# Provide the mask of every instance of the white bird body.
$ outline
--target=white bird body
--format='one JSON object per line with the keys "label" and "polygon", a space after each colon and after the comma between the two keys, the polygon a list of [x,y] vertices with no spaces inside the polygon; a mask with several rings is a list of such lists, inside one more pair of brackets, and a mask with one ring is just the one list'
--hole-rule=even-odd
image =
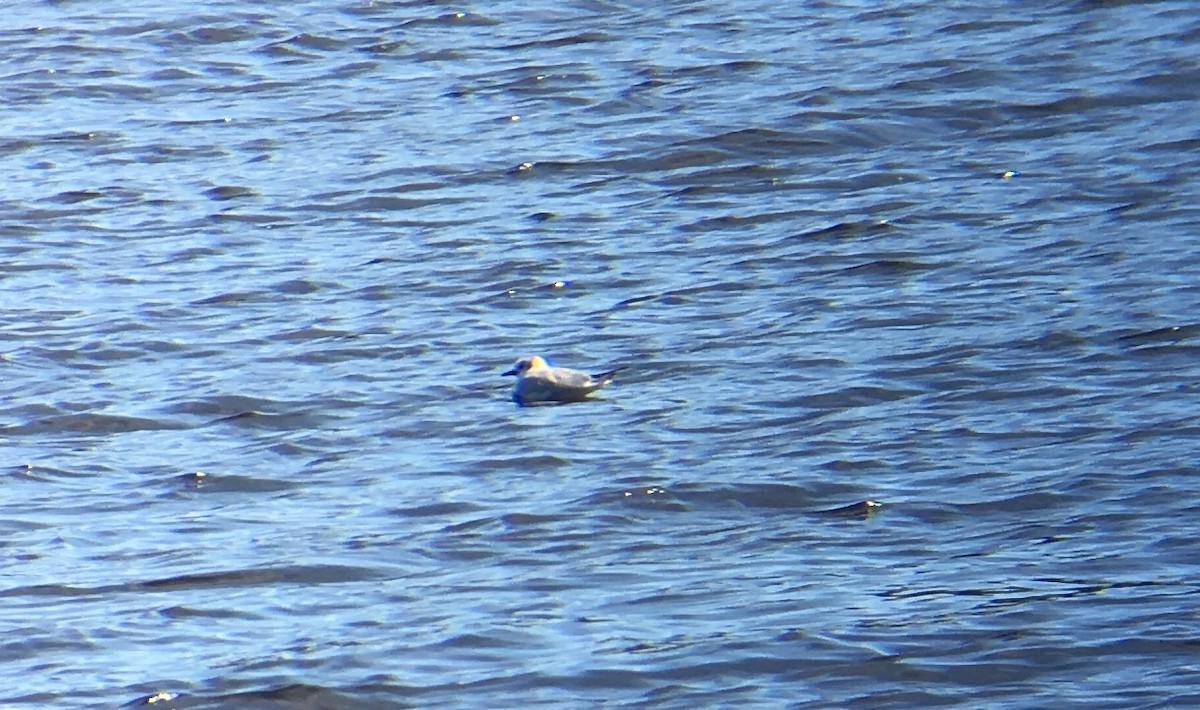
{"label": "white bird body", "polygon": [[513,400],[520,405],[554,402],[579,402],[610,382],[616,373],[625,368],[621,367],[596,375],[591,375],[585,372],[566,368],[550,366],[542,357],[535,355],[520,359],[513,368],[503,373],[504,376],[515,375],[517,380],[512,393]]}

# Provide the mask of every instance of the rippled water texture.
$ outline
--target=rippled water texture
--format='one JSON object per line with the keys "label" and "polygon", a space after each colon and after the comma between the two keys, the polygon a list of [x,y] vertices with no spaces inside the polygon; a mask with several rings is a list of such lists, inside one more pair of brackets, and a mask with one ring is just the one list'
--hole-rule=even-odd
{"label": "rippled water texture", "polygon": [[[0,19],[0,328],[2,483],[0,526],[0,705],[10,709],[151,706],[158,708],[612,707],[1175,707],[1200,703],[1196,473],[1200,376],[1200,132],[1200,18],[1191,2],[895,3],[340,2],[67,2],[26,3]],[[594,402],[517,409],[500,372],[530,353],[588,371],[629,366]]]}

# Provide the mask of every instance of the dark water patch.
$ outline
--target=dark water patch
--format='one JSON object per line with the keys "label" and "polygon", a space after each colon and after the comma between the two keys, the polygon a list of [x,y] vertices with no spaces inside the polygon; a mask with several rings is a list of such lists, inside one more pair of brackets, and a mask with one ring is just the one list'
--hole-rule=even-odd
{"label": "dark water patch", "polygon": [[[523,299],[545,297],[544,291],[560,292],[574,285],[567,281],[540,282],[533,278],[525,278],[520,280],[510,279],[503,281],[498,285],[501,290],[480,297],[475,303],[490,303],[509,304],[515,307],[524,306]],[[498,271],[505,272],[511,271],[511,264]]]}
{"label": "dark water patch", "polygon": [[98,191],[86,190],[76,190],[59,193],[50,198],[49,201],[65,204],[72,204],[89,201],[103,197],[104,193]]}
{"label": "dark water patch", "polygon": [[481,472],[500,472],[513,470],[533,472],[553,470],[568,466],[570,461],[554,456],[544,455],[540,456],[519,456],[503,459],[487,459],[476,461],[472,466]]}
{"label": "dark water patch", "polygon": [[1148,344],[1138,346],[1134,352],[1139,356],[1161,357],[1181,355],[1187,357],[1200,353],[1200,345],[1193,344],[1171,343],[1162,343],[1152,345]]}
{"label": "dark water patch", "polygon": [[39,483],[51,483],[58,479],[86,478],[94,476],[96,472],[63,469],[41,463],[35,464],[27,463],[10,468],[9,474],[13,479]]}
{"label": "dark water patch", "polygon": [[894,258],[884,258],[844,268],[840,271],[848,274],[891,277],[904,275],[943,268],[945,264],[927,263],[910,259]]}
{"label": "dark water patch", "polygon": [[1028,24],[1028,20],[1012,20],[993,19],[989,20],[979,20],[957,21],[941,27],[936,31],[951,34],[962,34],[985,33],[997,30],[1010,30],[1019,29]]}
{"label": "dark water patch", "polygon": [[908,351],[889,352],[877,357],[874,362],[880,365],[888,363],[914,363],[911,368],[890,371],[898,373],[914,375],[939,373],[953,370],[948,366],[965,364],[987,352],[988,348],[983,345],[952,343],[930,349],[919,348]]}
{"label": "dark water patch", "polygon": [[282,333],[272,336],[271,340],[279,342],[299,341],[304,342],[317,340],[338,339],[352,339],[358,337],[357,334],[345,331],[325,329],[315,326],[312,326]]}
{"label": "dark water patch", "polygon": [[0,590],[0,597],[86,597],[119,593],[160,592],[177,592],[204,589],[231,589],[262,586],[343,584],[377,580],[385,576],[380,571],[367,568],[342,565],[295,565],[290,566],[189,574],[172,577],[92,587],[52,584],[12,587]]}
{"label": "dark water patch", "polygon": [[[365,285],[348,293],[348,297],[357,300],[367,302],[388,302],[395,298],[395,288],[388,285],[376,285]],[[385,257],[372,260],[363,265],[368,266],[393,261]]]}
{"label": "dark water patch", "polygon": [[164,707],[168,710],[227,710],[231,708],[261,708],[265,710],[320,709],[367,707],[409,708],[422,706],[428,690],[387,683],[372,682],[356,684],[351,688],[324,687],[319,685],[298,683],[270,685],[256,689],[184,693],[160,690],[138,697],[121,707]]}
{"label": "dark water patch", "polygon": [[423,26],[444,27],[490,27],[503,24],[502,20],[494,19],[484,14],[473,12],[457,11],[429,17],[423,17],[405,20],[399,24],[399,28],[419,28]]}
{"label": "dark water patch", "polygon": [[1148,152],[1161,152],[1170,155],[1176,155],[1200,152],[1200,138],[1190,138],[1166,141],[1145,145],[1142,149]]}
{"label": "dark water patch", "polygon": [[715,168],[703,163],[698,170],[681,174],[673,168],[674,175],[664,177],[661,182],[665,185],[683,184],[687,186],[673,194],[680,196],[713,193],[742,192],[761,192],[765,187],[773,185],[775,181],[790,175],[791,171],[779,167],[757,164],[727,166],[730,156],[715,153],[709,156],[717,158]]}
{"label": "dark water patch", "polygon": [[744,160],[748,158],[761,159],[795,158],[805,156],[814,157],[843,150],[836,141],[830,141],[823,137],[808,137],[802,134],[798,135],[789,131],[761,128],[748,128],[723,133],[683,143],[688,146],[703,147],[708,150],[718,148]]}
{"label": "dark water patch", "polygon": [[723,232],[729,230],[751,227],[752,228],[776,222],[790,222],[805,213],[795,211],[762,213],[745,215],[725,215],[704,218],[695,222],[679,226],[679,231],[686,233],[702,233],[714,231]]}
{"label": "dark water patch", "polygon": [[[332,364],[359,361],[365,359],[382,359],[396,355],[395,349],[384,346],[351,348],[327,348],[290,355],[283,359],[299,364]],[[300,330],[290,338],[285,334],[281,339],[285,342],[290,339],[303,341],[332,339],[343,340],[360,338],[359,334],[342,333],[335,331],[327,331],[317,328]],[[374,376],[363,376],[367,381]],[[419,345],[415,350],[424,350]]]}
{"label": "dark water patch", "polygon": [[41,140],[46,142],[55,143],[73,143],[86,144],[107,139],[112,139],[112,135],[103,134],[98,132],[82,132],[68,131],[65,132],[42,136]]}
{"label": "dark water patch", "polygon": [[300,33],[283,40],[271,43],[263,47],[260,51],[270,56],[291,56],[296,55],[316,57],[323,53],[334,52],[347,46],[348,42],[333,36],[304,33]]}
{"label": "dark water patch", "polygon": [[1029,491],[1002,498],[991,499],[974,503],[956,504],[956,508],[966,515],[975,516],[985,515],[990,516],[997,514],[1007,515],[1018,513],[1043,512],[1061,510],[1069,510],[1076,501],[1075,497],[1052,491]]}
{"label": "dark water patch", "polygon": [[[899,316],[881,317],[867,316],[850,320],[845,325],[846,329],[867,332],[883,329],[895,328],[900,329],[916,329],[927,328],[954,321],[954,316],[946,313],[930,312],[932,313],[916,313]],[[907,304],[896,304],[897,311]]]}
{"label": "dark water patch", "polygon": [[[1146,441],[1163,441],[1169,443],[1176,441],[1189,441],[1200,432],[1200,426],[1192,416],[1180,416],[1167,418],[1156,418],[1148,422],[1143,426],[1139,426],[1128,431],[1115,436],[1115,441],[1122,443],[1134,443]],[[1175,450],[1175,446],[1170,446],[1167,450]]]}
{"label": "dark water patch", "polygon": [[1175,344],[1181,341],[1187,340],[1200,334],[1200,325],[1193,324],[1180,326],[1171,326],[1145,331],[1131,333],[1118,336],[1118,342],[1132,346]]}
{"label": "dark water patch", "polygon": [[322,290],[328,287],[328,284],[324,284],[308,279],[291,279],[274,284],[270,288],[275,292],[286,295],[308,295]]}
{"label": "dark water patch", "polygon": [[146,358],[148,354],[140,347],[116,347],[102,341],[96,341],[79,344],[75,350],[73,360],[100,363],[117,362],[127,360],[136,360]]}
{"label": "dark water patch", "polygon": [[186,606],[172,606],[156,610],[158,614],[167,619],[175,620],[198,619],[233,620],[243,620],[248,622],[261,621],[260,615],[232,609],[199,608]]}
{"label": "dark water patch", "polygon": [[312,585],[349,583],[376,580],[383,576],[379,571],[361,567],[342,565],[296,565],[287,567],[267,568],[196,574],[190,574],[111,587],[107,590],[135,592],[152,591],[177,591],[215,587],[220,588],[289,584]]}
{"label": "dark water patch", "polygon": [[300,403],[242,395],[215,395],[204,399],[188,399],[169,404],[167,411],[177,414],[199,415],[211,418],[241,414],[250,411],[283,411],[300,405]]}
{"label": "dark water patch", "polygon": [[450,649],[495,649],[518,648],[523,647],[526,639],[522,638],[515,641],[507,639],[500,635],[461,634],[445,640],[437,646]]}
{"label": "dark water patch", "polygon": [[211,425],[228,425],[243,429],[256,430],[283,431],[293,431],[314,428],[321,422],[328,418],[309,412],[282,413],[278,414],[253,411],[246,411],[212,420]]}
{"label": "dark water patch", "polygon": [[671,76],[678,79],[683,79],[696,77],[701,78],[722,78],[732,75],[757,72],[770,68],[770,63],[759,60],[740,60],[713,64],[685,67],[672,70]]}
{"label": "dark water patch", "polygon": [[834,508],[812,511],[816,514],[826,516],[853,518],[861,518],[876,514],[882,510],[883,504],[876,501],[869,500],[865,500]]}
{"label": "dark water patch", "polygon": [[1038,335],[1018,339],[1008,344],[1012,347],[1061,354],[1089,350],[1094,344],[1091,338],[1083,334],[1069,331],[1051,330]]}
{"label": "dark water patch", "polygon": [[504,175],[525,180],[558,178],[564,175],[570,175],[578,178],[597,177],[612,180],[617,180],[621,179],[613,165],[605,161],[575,161],[553,160],[523,161],[504,170]]}
{"label": "dark water patch", "polygon": [[172,480],[176,484],[175,489],[184,491],[215,494],[226,493],[271,493],[298,489],[302,486],[298,481],[273,479],[257,476],[223,473],[211,473],[196,471],[175,476]]}
{"label": "dark water patch", "polygon": [[[684,512],[691,509],[687,504],[681,501],[671,492],[661,486],[651,485],[639,485],[615,491],[606,490],[586,497],[573,503],[573,507],[579,507],[584,510],[611,510],[614,504],[640,509],[654,511]],[[606,522],[619,527],[623,527],[631,523],[628,519],[618,516],[611,516]]]}
{"label": "dark water patch", "polygon": [[16,402],[3,410],[5,414],[16,417],[35,419],[47,418],[60,415],[73,408],[69,405],[52,405],[41,402],[32,402],[24,403]]}
{"label": "dark water patch", "polygon": [[246,224],[271,228],[284,228],[294,223],[291,218],[278,213],[256,213],[230,212],[215,213],[203,218],[202,223],[219,223]]}
{"label": "dark water patch", "polygon": [[447,525],[442,528],[442,532],[455,534],[460,533],[469,533],[486,528],[495,528],[497,522],[497,518],[484,516]]}
{"label": "dark water patch", "polygon": [[567,47],[584,44],[605,43],[613,42],[617,37],[601,31],[586,31],[563,37],[556,37],[529,41],[497,47],[498,50],[517,52],[533,49],[549,49]]}
{"label": "dark water patch", "polygon": [[39,263],[22,263],[6,264],[3,269],[5,274],[13,274],[25,272],[56,271],[62,271],[66,272],[78,270],[79,266],[73,263],[61,262],[43,262]]}
{"label": "dark water patch", "polygon": [[150,354],[163,355],[188,351],[190,346],[184,343],[169,341],[139,341],[129,344],[133,347],[130,357],[143,358]]}
{"label": "dark water patch", "polygon": [[[753,290],[756,286],[752,283],[743,281],[724,280],[696,286],[669,290],[661,293],[635,296],[616,303],[608,310],[617,311],[645,303],[652,302],[664,306],[677,307],[690,305],[702,300],[694,297],[707,296],[718,298],[723,295],[740,293]],[[704,318],[710,318],[710,314],[700,314]]]}
{"label": "dark water patch", "polygon": [[308,459],[308,464],[312,465],[332,459],[327,456],[323,457],[319,455],[323,449],[312,445],[314,439],[323,444],[319,437],[308,437],[306,441],[298,443],[289,441],[281,442],[262,447],[262,450],[272,453],[284,458],[297,458]]}
{"label": "dark water patch", "polygon": [[399,197],[394,195],[375,194],[359,197],[342,202],[310,205],[303,206],[304,210],[315,210],[325,212],[349,212],[359,214],[417,211],[435,206],[463,204],[467,200],[445,196],[433,196],[425,199]]}
{"label": "dark water patch", "polygon": [[1047,384],[1039,380],[1031,381],[1023,379],[1011,382],[1007,381],[1002,370],[988,373],[978,372],[984,378],[977,387],[958,388],[958,391],[951,391],[947,387],[938,396],[938,401],[950,402],[969,400],[973,402],[1018,402],[1031,399],[1049,403],[1053,407],[1064,401],[1085,393],[1084,389],[1067,385]]}
{"label": "dark water patch", "polygon": [[17,425],[11,425],[0,429],[0,433],[11,435],[53,435],[58,434],[95,435],[99,436],[144,431],[169,430],[181,430],[187,426],[174,422],[129,416],[81,413],[60,415],[40,419]]}
{"label": "dark water patch", "polygon": [[457,516],[469,514],[476,514],[486,508],[474,503],[457,501],[453,502],[447,501],[418,505],[413,507],[389,510],[389,514],[398,516],[422,518],[427,517],[442,517]]}
{"label": "dark water patch", "polygon": [[192,82],[201,78],[201,74],[189,70],[181,67],[171,67],[154,71],[147,74],[145,78],[152,81],[166,83],[177,82]]}
{"label": "dark water patch", "polygon": [[242,186],[227,185],[223,186],[217,186],[204,191],[206,196],[215,201],[226,201],[246,197],[253,197],[258,195],[257,191],[252,188]]}
{"label": "dark water patch", "polygon": [[227,292],[196,300],[191,303],[195,306],[220,305],[235,305],[245,303],[252,303],[269,301],[271,297],[264,291],[244,291],[240,292]]}
{"label": "dark water patch", "polygon": [[796,239],[822,239],[835,237],[839,238],[871,236],[887,233],[893,229],[893,225],[889,222],[884,220],[871,220],[855,222],[841,222],[822,228],[796,235]]}
{"label": "dark water patch", "polygon": [[841,505],[831,508],[823,504],[833,491],[824,485],[820,492],[791,484],[765,483],[748,483],[731,486],[715,486],[696,484],[681,484],[669,487],[669,492],[654,494],[661,496],[665,494],[688,506],[705,509],[722,508],[775,509],[818,514],[834,514],[849,513],[856,510],[864,511],[871,507],[862,502]]}
{"label": "dark water patch", "polygon": [[0,138],[0,154],[16,154],[27,150],[36,147],[37,143],[33,140],[29,139],[15,138]]}
{"label": "dark water patch", "polygon": [[[736,156],[732,153],[708,147],[687,145],[683,146],[673,146],[664,151],[657,151],[647,156],[626,157],[615,161],[604,163],[604,167],[625,174],[634,174],[660,172],[671,173],[697,168],[710,168],[716,166],[723,166]],[[704,191],[709,184],[702,174],[689,173],[677,175],[668,175],[663,178],[666,185],[686,184],[690,186],[683,188],[676,194],[685,195]]]}
{"label": "dark water patch", "polygon": [[801,407],[819,410],[841,410],[887,404],[923,394],[922,390],[899,389],[880,387],[849,387],[844,389],[828,392],[803,395],[788,401],[786,405],[781,404],[778,406]]}
{"label": "dark water patch", "polygon": [[183,46],[190,45],[215,45],[244,42],[258,38],[262,28],[260,24],[263,17],[243,14],[238,24],[222,24],[229,22],[227,18],[197,17],[193,21],[197,23],[207,23],[184,32],[173,32],[165,37],[166,43]]}
{"label": "dark water patch", "polygon": [[27,349],[26,354],[37,361],[57,363],[61,365],[69,365],[73,369],[84,371],[95,371],[103,369],[102,364],[93,361],[77,350],[73,349],[47,348],[35,347]]}
{"label": "dark water patch", "polygon": [[[844,189],[856,192],[883,189],[890,189],[902,184],[922,182],[926,179],[923,175],[915,172],[889,169],[890,170],[875,170],[865,171],[846,178],[842,183]],[[913,202],[898,200],[886,205],[882,205],[878,208],[881,213],[898,212],[916,206]]]}
{"label": "dark water patch", "polygon": [[499,519],[499,523],[505,528],[505,532],[498,537],[502,539],[532,539],[541,540],[547,531],[555,528],[565,520],[566,516],[558,514],[538,514],[514,512],[502,515]]}
{"label": "dark water patch", "polygon": [[831,471],[848,473],[866,471],[887,469],[892,467],[890,463],[877,459],[850,460],[842,459],[835,459],[823,463],[822,467]]}
{"label": "dark water patch", "polygon": [[[184,146],[172,143],[159,142],[142,145],[136,148],[137,152],[136,156],[138,161],[153,164],[176,162],[184,162],[209,158],[218,158],[227,156],[226,150],[212,146]],[[214,199],[211,195],[210,199]]]}

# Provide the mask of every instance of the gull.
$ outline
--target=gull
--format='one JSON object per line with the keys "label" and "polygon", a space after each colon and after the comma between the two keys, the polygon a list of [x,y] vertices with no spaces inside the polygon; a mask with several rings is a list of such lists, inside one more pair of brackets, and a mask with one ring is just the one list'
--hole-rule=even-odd
{"label": "gull", "polygon": [[520,405],[548,402],[580,402],[611,381],[615,374],[626,368],[620,367],[595,375],[572,369],[550,366],[544,358],[534,355],[520,359],[510,370],[501,374],[505,376],[516,376],[517,380],[512,393],[513,401]]}

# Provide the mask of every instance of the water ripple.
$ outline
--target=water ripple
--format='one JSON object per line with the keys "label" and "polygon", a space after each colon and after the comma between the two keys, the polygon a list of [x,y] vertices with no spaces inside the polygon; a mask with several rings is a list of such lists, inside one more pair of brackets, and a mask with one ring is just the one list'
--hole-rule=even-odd
{"label": "water ripple", "polygon": [[[924,706],[935,704],[1168,707],[1193,694],[1194,519],[1197,269],[1196,17],[1184,2],[1061,2],[1000,16],[987,6],[766,5],[637,7],[600,2],[471,9],[388,2],[246,8],[215,0],[199,6],[104,10],[68,3],[32,5],[0,32],[1,159],[9,173],[0,228],[1,437],[9,456],[0,539],[12,562],[3,581],[11,663],[0,705],[206,707],[339,705]],[[588,404],[517,410],[499,373],[531,351],[570,367],[628,365],[614,385]]]}

